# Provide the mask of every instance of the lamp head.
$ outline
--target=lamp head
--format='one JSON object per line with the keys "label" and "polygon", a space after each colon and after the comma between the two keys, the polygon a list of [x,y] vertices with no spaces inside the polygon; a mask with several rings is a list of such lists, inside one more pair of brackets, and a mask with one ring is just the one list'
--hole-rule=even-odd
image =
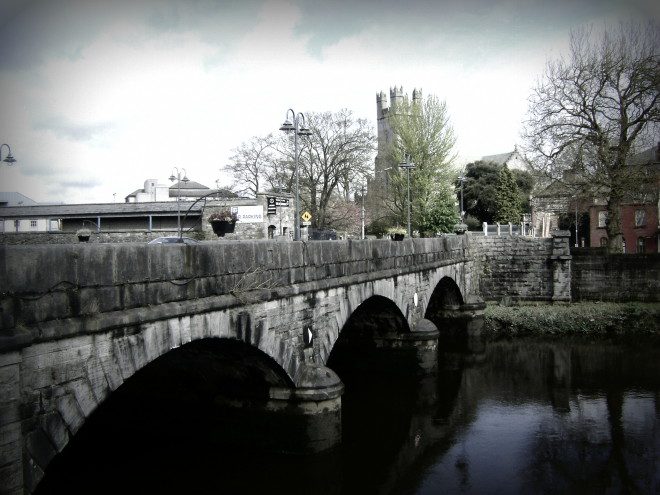
{"label": "lamp head", "polygon": [[290,132],[295,130],[295,128],[292,122],[287,118],[280,128],[281,131]]}
{"label": "lamp head", "polygon": [[169,178],[170,181],[174,182],[176,179],[176,177],[172,174]]}
{"label": "lamp head", "polygon": [[185,183],[187,183],[190,179],[186,177],[188,176],[184,175],[183,179],[181,180]]}
{"label": "lamp head", "polygon": [[9,166],[13,165],[16,161],[10,152],[3,161],[7,163]]}
{"label": "lamp head", "polygon": [[311,130],[303,125],[299,130],[298,133],[298,135],[303,136],[309,136],[312,134]]}

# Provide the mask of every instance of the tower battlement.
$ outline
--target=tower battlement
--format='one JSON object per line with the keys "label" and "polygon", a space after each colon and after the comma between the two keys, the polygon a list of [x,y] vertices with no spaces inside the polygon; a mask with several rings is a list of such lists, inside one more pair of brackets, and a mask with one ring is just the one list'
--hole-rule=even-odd
{"label": "tower battlement", "polygon": [[387,114],[389,108],[389,104],[386,92],[382,91],[376,94],[377,110],[377,119],[380,120],[385,118]]}

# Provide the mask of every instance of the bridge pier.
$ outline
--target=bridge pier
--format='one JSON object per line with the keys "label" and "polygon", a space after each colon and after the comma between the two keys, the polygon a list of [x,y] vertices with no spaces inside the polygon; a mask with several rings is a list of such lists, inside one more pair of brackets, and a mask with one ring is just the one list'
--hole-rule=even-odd
{"label": "bridge pier", "polygon": [[[302,364],[295,377],[295,388],[271,387],[268,401],[265,408],[267,413],[271,414],[273,425],[278,426],[268,433],[273,435],[272,439],[278,450],[290,453],[315,453],[330,449],[341,443],[342,434],[341,425],[341,397],[345,387],[335,372],[325,366],[312,364]],[[278,431],[286,437],[279,437]]]}
{"label": "bridge pier", "polygon": [[485,343],[482,335],[483,325],[483,315],[486,304],[480,300],[474,300],[463,304],[447,305],[433,315],[433,319],[440,331],[440,342],[444,349],[465,352],[476,356],[482,354],[485,348]]}
{"label": "bridge pier", "polygon": [[414,361],[414,366],[402,368],[420,374],[434,373],[437,369],[438,359],[438,342],[439,332],[435,324],[428,320],[422,319],[417,324],[412,332],[400,333],[391,332],[381,336],[375,336],[374,341],[378,350],[391,357],[393,362],[400,361]]}

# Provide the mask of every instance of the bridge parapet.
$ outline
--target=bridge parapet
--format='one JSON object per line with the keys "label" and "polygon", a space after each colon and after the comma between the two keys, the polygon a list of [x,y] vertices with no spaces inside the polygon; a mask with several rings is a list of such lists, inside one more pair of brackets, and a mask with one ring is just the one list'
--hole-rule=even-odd
{"label": "bridge parapet", "polygon": [[111,319],[122,324],[130,323],[131,310],[148,310],[161,305],[163,311],[176,312],[176,308],[166,303],[227,295],[226,299],[215,297],[215,305],[241,305],[244,294],[261,291],[263,299],[271,299],[271,291],[300,293],[322,287],[342,286],[344,277],[376,278],[415,271],[425,266],[455,263],[466,256],[467,241],[461,236],[448,236],[443,238],[405,240],[401,242],[386,240],[297,242],[281,243],[269,241],[226,241],[206,242],[195,246],[127,244],[0,246],[0,349],[21,347],[33,341],[57,338],[64,320],[75,318],[78,325],[87,325],[86,329],[68,329],[67,333],[97,331],[108,326],[98,315],[121,312],[123,317]]}

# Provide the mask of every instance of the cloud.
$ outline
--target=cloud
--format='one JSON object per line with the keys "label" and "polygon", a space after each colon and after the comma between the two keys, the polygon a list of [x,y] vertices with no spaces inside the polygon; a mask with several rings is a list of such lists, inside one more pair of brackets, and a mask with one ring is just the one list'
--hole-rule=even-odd
{"label": "cloud", "polygon": [[53,117],[39,122],[34,125],[34,130],[43,130],[52,132],[56,137],[72,141],[90,141],[98,137],[114,127],[112,123],[108,122],[90,123],[92,124],[76,123],[68,120],[63,117]]}

